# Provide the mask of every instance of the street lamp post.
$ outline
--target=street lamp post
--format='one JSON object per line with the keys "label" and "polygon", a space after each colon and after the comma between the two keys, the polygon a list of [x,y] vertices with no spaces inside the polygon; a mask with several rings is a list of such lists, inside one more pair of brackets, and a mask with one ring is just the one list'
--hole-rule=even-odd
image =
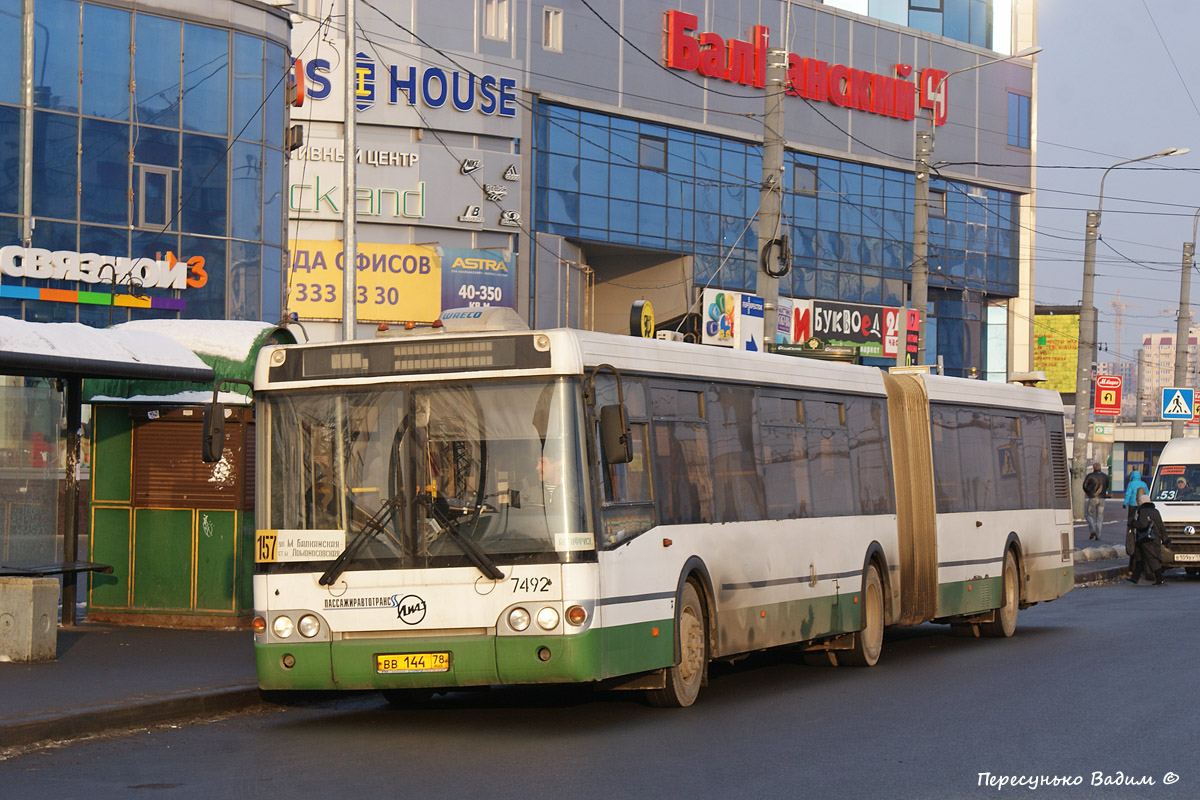
{"label": "street lamp post", "polygon": [[[1175,349],[1174,375],[1173,386],[1182,387],[1187,386],[1187,371],[1189,356],[1188,352],[1191,325],[1190,302],[1191,276],[1197,233],[1197,227],[1200,222],[1200,208],[1194,216],[1192,240],[1184,243],[1181,272],[1180,293]],[[1171,438],[1183,437],[1185,423],[1181,420],[1171,420]]]}
{"label": "street lamp post", "polygon": [[[912,305],[919,313],[918,332],[917,364],[926,364],[926,311],[928,300],[928,220],[929,174],[932,168],[930,157],[934,147],[935,109],[930,108],[930,130],[917,132],[914,209],[913,259],[911,269]],[[1041,46],[1034,46],[1005,57],[993,59],[949,72],[938,81],[933,92],[933,97],[941,97],[947,81],[951,76],[993,64],[1031,56],[1043,51]]]}
{"label": "street lamp post", "polygon": [[1091,371],[1095,357],[1096,311],[1093,305],[1093,294],[1095,274],[1095,246],[1098,239],[1105,180],[1109,172],[1120,166],[1156,158],[1187,153],[1189,148],[1170,148],[1153,154],[1119,162],[1107,168],[1102,175],[1096,210],[1086,212],[1083,280],[1079,329],[1072,459],[1072,505],[1075,518],[1082,518],[1084,504],[1082,486],[1087,464],[1087,446],[1090,441]]}

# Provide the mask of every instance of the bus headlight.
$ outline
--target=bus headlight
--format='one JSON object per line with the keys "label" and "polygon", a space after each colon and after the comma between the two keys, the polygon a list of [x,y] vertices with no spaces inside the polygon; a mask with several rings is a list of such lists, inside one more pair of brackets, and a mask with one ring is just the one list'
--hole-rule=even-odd
{"label": "bus headlight", "polygon": [[317,635],[320,631],[320,622],[318,618],[310,614],[306,614],[299,619],[297,626],[300,633],[304,638],[311,638]]}
{"label": "bus headlight", "polygon": [[579,605],[573,605],[567,609],[566,616],[567,622],[574,626],[582,626],[587,620],[588,615],[586,609]]}
{"label": "bus headlight", "polygon": [[294,630],[294,625],[292,621],[288,616],[280,615],[275,618],[272,625],[272,629],[277,637],[285,639],[291,636]]}
{"label": "bus headlight", "polygon": [[538,625],[544,630],[550,631],[556,628],[559,623],[559,613],[552,607],[543,607],[538,613],[536,619]]}
{"label": "bus headlight", "polygon": [[529,612],[523,608],[518,607],[513,609],[509,612],[508,619],[509,626],[516,631],[524,631],[529,627],[531,619]]}

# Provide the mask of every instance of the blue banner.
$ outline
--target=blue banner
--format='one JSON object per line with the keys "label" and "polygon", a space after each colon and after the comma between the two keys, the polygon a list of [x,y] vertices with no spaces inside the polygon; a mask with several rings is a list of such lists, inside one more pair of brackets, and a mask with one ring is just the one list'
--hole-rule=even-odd
{"label": "blue banner", "polygon": [[516,308],[515,257],[511,251],[450,248],[442,248],[442,309],[487,306],[501,306]]}

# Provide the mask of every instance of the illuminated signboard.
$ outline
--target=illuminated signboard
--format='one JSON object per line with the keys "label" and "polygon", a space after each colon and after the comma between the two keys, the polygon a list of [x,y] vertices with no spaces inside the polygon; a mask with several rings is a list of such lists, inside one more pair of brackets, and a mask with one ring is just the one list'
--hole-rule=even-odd
{"label": "illuminated signboard", "polygon": [[270,382],[286,382],[306,380],[390,377],[398,375],[515,369],[545,369],[551,367],[551,353],[544,347],[538,347],[533,336],[525,334],[506,337],[440,339],[436,336],[426,336],[403,340],[378,340],[347,344],[325,345],[287,350],[282,363],[272,362],[269,372]]}
{"label": "illuminated signboard", "polygon": [[1045,373],[1047,381],[1042,386],[1062,393],[1075,393],[1079,332],[1079,314],[1036,314],[1034,325],[1034,369]]}

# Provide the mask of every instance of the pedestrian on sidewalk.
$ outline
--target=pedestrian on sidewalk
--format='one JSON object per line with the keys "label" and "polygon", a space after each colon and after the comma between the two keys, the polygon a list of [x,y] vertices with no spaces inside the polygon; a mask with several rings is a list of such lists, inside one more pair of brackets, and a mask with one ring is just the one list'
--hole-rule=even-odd
{"label": "pedestrian on sidewalk", "polygon": [[1136,585],[1143,572],[1149,577],[1153,577],[1155,587],[1164,585],[1163,574],[1164,570],[1161,558],[1160,543],[1165,535],[1165,531],[1161,516],[1146,492],[1139,492],[1137,510],[1134,517],[1133,530],[1135,541],[1135,548],[1130,560],[1130,575],[1125,579]]}
{"label": "pedestrian on sidewalk", "polygon": [[1099,540],[1103,522],[1104,510],[1104,504],[1110,484],[1110,477],[1102,471],[1100,463],[1093,463],[1091,472],[1085,477],[1082,487],[1086,497],[1085,504],[1085,517],[1089,530],[1089,539]]}
{"label": "pedestrian on sidewalk", "polygon": [[1127,530],[1132,530],[1134,518],[1138,508],[1137,493],[1139,489],[1148,494],[1149,488],[1145,482],[1141,480],[1141,475],[1139,470],[1133,470],[1130,474],[1129,479],[1126,484],[1123,506],[1126,510],[1127,514]]}

